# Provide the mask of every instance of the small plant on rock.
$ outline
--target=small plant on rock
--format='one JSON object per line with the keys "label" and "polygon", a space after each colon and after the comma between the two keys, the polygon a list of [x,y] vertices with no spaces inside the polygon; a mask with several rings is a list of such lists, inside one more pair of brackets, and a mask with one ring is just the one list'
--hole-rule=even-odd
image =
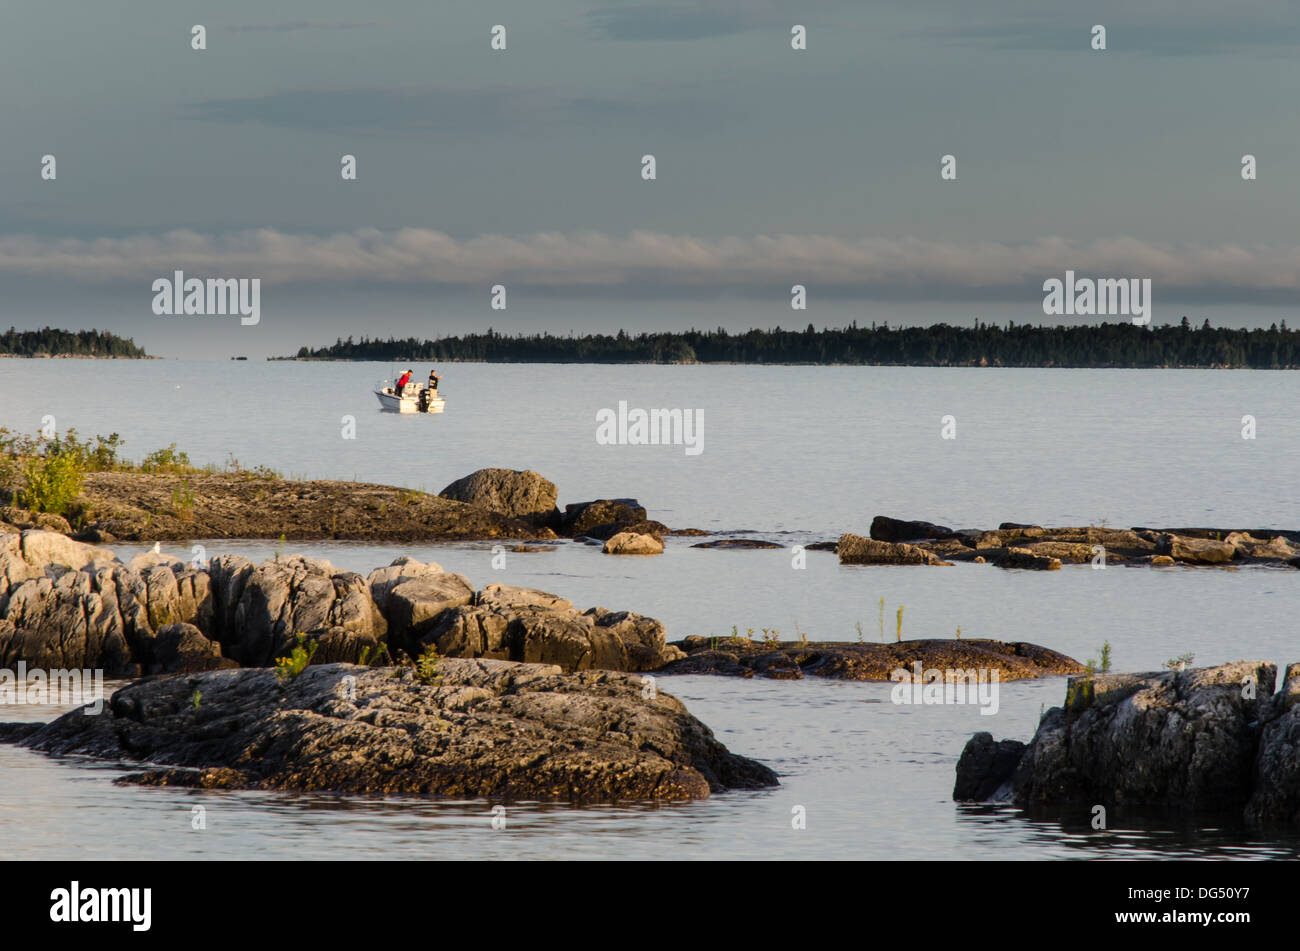
{"label": "small plant on rock", "polygon": [[310,664],[319,646],[319,641],[313,641],[308,644],[306,633],[299,633],[296,637],[296,643],[288,655],[277,658],[275,664],[277,674],[282,681],[291,681],[299,676]]}
{"label": "small plant on rock", "polygon": [[435,646],[430,644],[423,650],[416,664],[416,675],[421,682],[428,684],[438,683],[438,670],[440,658]]}

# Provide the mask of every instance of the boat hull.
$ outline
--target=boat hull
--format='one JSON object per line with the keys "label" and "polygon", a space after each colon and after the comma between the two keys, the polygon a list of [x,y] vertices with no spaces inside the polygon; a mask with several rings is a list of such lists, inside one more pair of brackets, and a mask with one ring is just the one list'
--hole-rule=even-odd
{"label": "boat hull", "polygon": [[398,397],[390,391],[376,389],[374,392],[381,406],[384,411],[401,413],[421,413],[436,414],[444,412],[446,399],[438,397],[428,401],[427,408],[421,409],[418,395]]}

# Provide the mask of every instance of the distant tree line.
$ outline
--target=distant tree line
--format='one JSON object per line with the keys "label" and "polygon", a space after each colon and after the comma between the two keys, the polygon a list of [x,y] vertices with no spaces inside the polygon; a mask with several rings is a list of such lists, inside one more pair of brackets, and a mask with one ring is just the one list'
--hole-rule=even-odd
{"label": "distant tree line", "polygon": [[12,327],[0,336],[0,354],[24,357],[43,356],[65,356],[144,358],[148,356],[144,349],[137,346],[131,338],[122,338],[107,331],[90,330],[68,331],[46,327],[40,330],[18,331]]}
{"label": "distant tree line", "polygon": [[334,345],[313,349],[302,346],[294,359],[393,361],[566,362],[585,363],[735,363],[1118,368],[1188,367],[1241,368],[1300,368],[1300,331],[1289,330],[1285,322],[1263,329],[1213,328],[1207,320],[1197,329],[1184,317],[1180,324],[1149,328],[1125,322],[1072,326],[999,325],[977,322],[971,328],[942,324],[912,327],[891,327],[886,324],[817,330],[811,324],[804,330],[695,331],[605,335],[560,336],[544,334],[506,336],[492,331],[430,340],[387,338],[338,339]]}

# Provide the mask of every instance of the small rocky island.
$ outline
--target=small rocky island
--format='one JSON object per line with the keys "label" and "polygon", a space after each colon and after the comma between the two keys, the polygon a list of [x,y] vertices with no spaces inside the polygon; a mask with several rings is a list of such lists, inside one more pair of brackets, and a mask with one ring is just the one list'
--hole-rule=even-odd
{"label": "small rocky island", "polygon": [[126,783],[232,789],[259,789],[592,802],[694,800],[727,790],[777,786],[777,776],[763,764],[729,752],[675,697],[646,689],[640,678],[597,670],[565,675],[556,665],[444,659],[430,678],[410,668],[374,668],[343,664],[313,665],[291,680],[265,668],[146,678],[117,691],[99,716],[73,711],[44,726],[0,724],[0,738],[42,751],[148,763],[151,768],[121,778]]}
{"label": "small rocky island", "polygon": [[1068,656],[1027,642],[1005,642],[988,639],[914,639],[889,643],[811,642],[764,642],[735,637],[726,638],[691,636],[668,646],[679,648],[685,656],[670,662],[660,671],[665,674],[707,674],[778,679],[801,679],[806,675],[853,681],[888,681],[895,670],[910,672],[918,662],[922,669],[997,671],[1001,681],[1080,673],[1086,668]]}

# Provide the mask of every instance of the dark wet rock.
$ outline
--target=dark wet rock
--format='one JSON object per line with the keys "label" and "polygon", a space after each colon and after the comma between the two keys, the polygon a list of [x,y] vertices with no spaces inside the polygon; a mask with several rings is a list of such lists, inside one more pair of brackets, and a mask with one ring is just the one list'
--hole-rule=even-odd
{"label": "dark wet rock", "polygon": [[870,527],[870,538],[878,541],[895,542],[903,542],[927,539],[942,539],[956,537],[957,533],[951,528],[924,521],[909,521],[878,515],[873,520]]}
{"label": "dark wet rock", "polygon": [[695,635],[669,645],[680,649],[687,656],[662,668],[661,674],[717,674],[748,677],[755,675],[793,679],[809,675],[845,680],[888,681],[895,669],[911,670],[918,661],[925,668],[998,670],[1001,681],[1076,673],[1085,670],[1077,661],[1050,649],[1023,642],[1004,642],[988,639],[916,639],[882,644],[845,642],[781,642],[776,644],[739,637],[704,637]]}
{"label": "dark wet rock", "polygon": [[1070,677],[1064,706],[1048,710],[1007,780],[1006,753],[995,770],[989,766],[990,734],[976,734],[959,760],[955,799],[1006,798],[1022,806],[1063,808],[1119,805],[1163,812],[1172,816],[1200,813],[1239,813],[1255,825],[1300,825],[1300,714],[1296,713],[1300,687],[1300,665],[1292,665],[1282,690],[1274,695],[1276,668],[1269,663],[1241,661],[1216,667],[1153,673]]}
{"label": "dark wet rock", "polygon": [[825,541],[813,543],[805,546],[805,549],[809,551],[829,551],[834,552],[838,551],[839,542],[837,541]]}
{"label": "dark wet rock", "polygon": [[378,669],[339,664],[314,666],[287,682],[268,669],[229,670],[140,680],[114,693],[101,716],[74,711],[33,732],[0,732],[34,750],[142,762],[156,767],[126,778],[127,782],[225,789],[322,790],[362,794],[388,793],[576,802],[699,799],[728,789],[776,786],[775,774],[760,763],[729,752],[677,699],[660,691],[646,692],[642,677],[602,671],[564,675],[555,666],[443,659],[434,682],[424,683],[412,669]]}
{"label": "dark wet rock", "polygon": [[740,538],[726,538],[703,543],[697,543],[689,546],[693,548],[710,549],[736,549],[740,550],[779,549],[786,547],[778,543],[762,539]]}
{"label": "dark wet rock", "polygon": [[952,798],[958,801],[999,801],[1010,797],[1010,780],[1025,751],[1026,744],[1015,740],[994,741],[991,733],[981,732],[974,735],[964,748],[957,766],[957,781]]}
{"label": "dark wet rock", "polygon": [[838,549],[840,564],[943,565],[942,559],[933,553],[914,545],[881,541],[847,533],[839,538]]}
{"label": "dark wet rock", "polygon": [[575,537],[588,534],[589,530],[612,524],[633,524],[647,521],[647,512],[635,499],[623,498],[621,499],[604,499],[567,504],[562,519],[560,533]]}
{"label": "dark wet rock", "polygon": [[481,469],[446,486],[438,495],[443,498],[467,503],[505,516],[555,528],[560,523],[560,514],[556,505],[557,489],[554,483],[532,470],[519,471],[500,468]]}

